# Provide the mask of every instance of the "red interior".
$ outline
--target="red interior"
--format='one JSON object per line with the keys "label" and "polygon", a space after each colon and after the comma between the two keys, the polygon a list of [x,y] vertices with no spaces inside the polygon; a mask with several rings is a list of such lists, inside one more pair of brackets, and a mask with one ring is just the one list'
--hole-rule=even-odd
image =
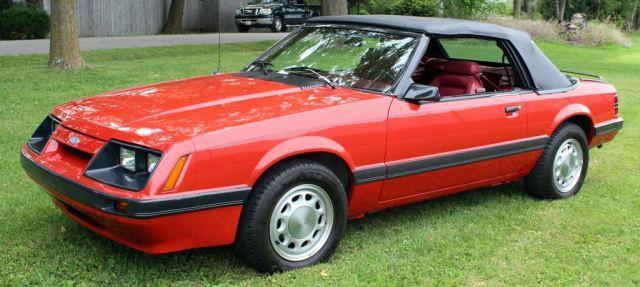
{"label": "red interior", "polygon": [[442,96],[454,96],[468,94],[480,93],[485,92],[482,82],[480,80],[480,67],[477,63],[469,61],[450,61],[445,64],[444,69],[444,73],[436,77],[431,83],[431,85],[438,87]]}
{"label": "red interior", "polygon": [[441,96],[446,97],[498,91],[511,91],[513,88],[513,74],[510,67],[501,67],[485,66],[473,61],[450,60],[425,56],[412,76],[413,80],[417,83],[435,86],[439,88]]}

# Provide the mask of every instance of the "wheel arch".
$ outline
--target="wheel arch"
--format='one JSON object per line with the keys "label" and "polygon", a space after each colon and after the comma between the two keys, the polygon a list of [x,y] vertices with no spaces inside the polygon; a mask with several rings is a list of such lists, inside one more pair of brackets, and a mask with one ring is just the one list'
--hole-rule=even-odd
{"label": "wheel arch", "polygon": [[321,137],[303,137],[286,141],[277,145],[270,150],[263,156],[254,169],[251,180],[252,186],[256,184],[263,176],[280,164],[295,159],[307,159],[312,160],[324,165],[330,169],[336,174],[343,184],[348,197],[350,194],[350,190],[353,185],[355,165],[351,157],[343,146],[332,140]]}
{"label": "wheel arch", "polygon": [[573,104],[566,107],[558,114],[554,120],[552,128],[548,134],[552,134],[561,124],[568,122],[575,124],[583,129],[587,137],[588,143],[592,143],[591,142],[595,135],[595,128],[593,119],[589,108],[583,105],[579,104]]}
{"label": "wheel arch", "polygon": [[284,24],[284,15],[283,11],[279,10],[277,12],[276,10],[273,14],[274,19],[276,17],[281,17],[281,18],[283,22],[283,26]]}

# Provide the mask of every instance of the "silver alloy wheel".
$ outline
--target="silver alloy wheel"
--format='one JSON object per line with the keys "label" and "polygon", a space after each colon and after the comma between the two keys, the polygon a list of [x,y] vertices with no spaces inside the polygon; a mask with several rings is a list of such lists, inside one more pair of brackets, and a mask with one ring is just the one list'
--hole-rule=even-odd
{"label": "silver alloy wheel", "polygon": [[275,27],[276,31],[281,32],[282,30],[282,22],[281,18],[277,17],[275,20]]}
{"label": "silver alloy wheel", "polygon": [[300,261],[305,260],[313,256],[324,246],[328,239],[334,223],[334,212],[331,200],[326,191],[317,185],[309,184],[303,184],[294,187],[285,193],[276,204],[272,212],[269,226],[271,245],[279,256],[290,261]]}
{"label": "silver alloy wheel", "polygon": [[584,160],[582,147],[576,139],[570,138],[563,142],[558,149],[555,156],[553,168],[554,185],[560,193],[565,193],[570,191],[575,187],[579,180],[582,172],[583,164],[583,160]]}

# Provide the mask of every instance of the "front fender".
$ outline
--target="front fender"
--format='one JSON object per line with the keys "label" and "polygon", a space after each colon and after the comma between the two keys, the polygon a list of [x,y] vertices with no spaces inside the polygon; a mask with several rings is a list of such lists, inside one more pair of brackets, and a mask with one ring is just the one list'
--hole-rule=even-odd
{"label": "front fender", "polygon": [[330,139],[317,136],[305,136],[303,137],[293,138],[280,143],[271,149],[260,159],[251,176],[251,185],[255,184],[261,175],[271,167],[282,160],[304,154],[321,152],[333,154],[343,159],[351,170],[355,170],[355,165],[352,158],[344,147],[338,143]]}

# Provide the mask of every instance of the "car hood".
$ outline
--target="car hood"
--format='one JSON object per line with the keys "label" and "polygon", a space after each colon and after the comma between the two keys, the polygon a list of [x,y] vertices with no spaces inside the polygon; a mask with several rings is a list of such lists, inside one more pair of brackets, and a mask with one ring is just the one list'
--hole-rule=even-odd
{"label": "car hood", "polygon": [[63,126],[84,134],[104,140],[115,139],[141,144],[150,147],[190,139],[200,134],[287,115],[380,97],[376,95],[345,88],[332,89],[328,87],[305,88],[283,83],[248,77],[237,74],[223,74],[154,84],[107,93],[61,105],[55,108],[52,114],[61,120]]}

